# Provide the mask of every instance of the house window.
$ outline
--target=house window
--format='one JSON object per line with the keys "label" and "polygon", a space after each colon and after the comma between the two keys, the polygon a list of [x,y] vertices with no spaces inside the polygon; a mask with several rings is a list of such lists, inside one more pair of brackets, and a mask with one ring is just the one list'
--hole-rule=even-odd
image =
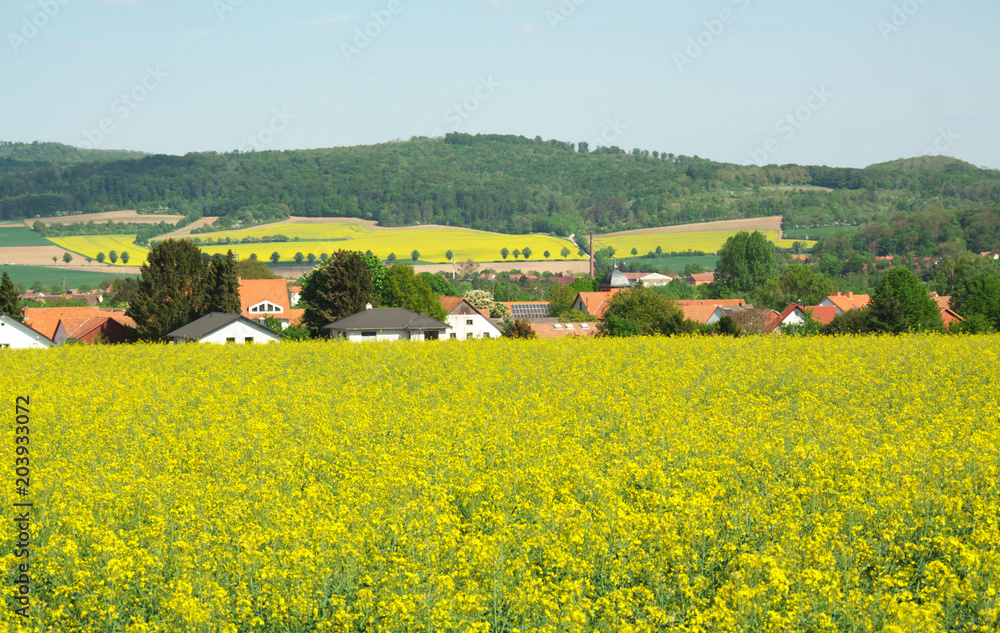
{"label": "house window", "polygon": [[438,340],[440,332],[438,331],[429,331],[425,333],[425,340]]}
{"label": "house window", "polygon": [[378,335],[376,331],[363,331],[362,333],[362,337],[365,338],[374,338]]}
{"label": "house window", "polygon": [[450,334],[450,339],[457,339],[457,333],[454,333],[454,332]]}
{"label": "house window", "polygon": [[466,325],[468,326],[472,326],[473,324],[473,320],[471,319],[467,319],[466,321]]}
{"label": "house window", "polygon": [[246,344],[253,344],[254,342],[254,338],[252,337],[245,337],[244,342]]}
{"label": "house window", "polygon": [[582,323],[581,325],[581,329],[590,329],[590,326],[586,323]]}
{"label": "house window", "polygon": [[282,308],[268,301],[266,301],[251,307],[247,310],[251,313],[278,313],[283,312]]}
{"label": "house window", "polygon": [[10,348],[10,344],[0,344],[0,348]]}
{"label": "house window", "polygon": [[226,343],[235,343],[236,340],[235,337],[227,337],[226,339]]}
{"label": "house window", "polygon": [[474,334],[472,332],[468,332],[470,333],[467,333],[467,339],[472,339],[474,338]]}
{"label": "house window", "polygon": [[558,330],[562,330],[563,328],[564,327],[560,324],[554,324],[553,327],[553,329]]}
{"label": "house window", "polygon": [[486,331],[483,335],[483,338],[486,339],[490,339],[491,337],[489,333],[487,332]]}
{"label": "house window", "polygon": [[568,322],[565,326],[565,329],[570,330],[574,330],[575,328],[573,324],[569,323]]}

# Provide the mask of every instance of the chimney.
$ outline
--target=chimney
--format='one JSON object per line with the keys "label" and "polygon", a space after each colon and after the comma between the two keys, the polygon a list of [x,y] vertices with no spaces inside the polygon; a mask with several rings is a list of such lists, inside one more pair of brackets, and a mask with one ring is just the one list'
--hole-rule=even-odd
{"label": "chimney", "polygon": [[847,291],[845,296],[848,298],[852,298],[853,294],[851,291]]}

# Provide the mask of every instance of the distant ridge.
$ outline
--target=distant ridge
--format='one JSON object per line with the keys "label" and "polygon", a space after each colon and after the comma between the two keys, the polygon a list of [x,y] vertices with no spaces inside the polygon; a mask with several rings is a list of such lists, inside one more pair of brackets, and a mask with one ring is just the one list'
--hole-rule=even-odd
{"label": "distant ridge", "polygon": [[890,171],[913,172],[920,172],[936,174],[974,174],[993,170],[982,169],[962,160],[946,156],[925,156],[906,158],[870,165],[866,169],[877,169]]}
{"label": "distant ridge", "polygon": [[0,159],[9,159],[22,162],[70,163],[111,161],[140,159],[148,154],[142,152],[126,150],[114,150],[84,149],[53,142],[40,142],[36,141],[31,143],[0,141]]}

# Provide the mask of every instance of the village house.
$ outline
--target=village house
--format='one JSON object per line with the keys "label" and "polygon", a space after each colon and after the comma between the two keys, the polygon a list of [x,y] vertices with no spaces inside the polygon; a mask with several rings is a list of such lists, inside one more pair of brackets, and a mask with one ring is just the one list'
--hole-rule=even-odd
{"label": "village house", "polygon": [[447,314],[446,321],[452,330],[449,334],[449,338],[461,340],[487,338],[499,338],[503,333],[489,320],[489,310],[478,310],[466,300],[460,297],[441,296],[440,300]]}
{"label": "village house", "polygon": [[850,292],[843,293],[838,292],[823,299],[818,305],[821,306],[831,306],[836,308],[836,314],[841,315],[848,311],[855,309],[861,309],[870,304],[871,300],[870,295],[857,294]]}
{"label": "village house", "polygon": [[241,315],[248,319],[262,321],[266,318],[273,318],[279,320],[283,329],[300,323],[305,310],[293,310],[291,306],[298,302],[292,300],[292,295],[285,279],[265,279],[261,280],[241,279],[239,291],[241,307]]}
{"label": "village house", "polygon": [[0,313],[0,349],[8,348],[15,349],[44,349],[52,347],[55,343],[38,332],[9,315],[4,313]]}
{"label": "village house", "polygon": [[365,310],[327,325],[322,329],[330,331],[330,339],[340,339],[355,342],[361,341],[434,340],[447,338],[451,328],[448,324],[404,308],[373,308],[369,303]]}
{"label": "village house", "polygon": [[24,308],[24,323],[56,344],[61,344],[69,340],[76,340],[86,344],[109,343],[114,344],[131,342],[135,338],[136,322],[126,315],[124,310],[93,307],[56,307],[52,308]]}
{"label": "village house", "polygon": [[578,322],[580,323],[531,323],[529,326],[535,334],[537,338],[547,339],[586,336],[584,337],[595,336],[598,332],[598,323]]}
{"label": "village house", "polygon": [[241,344],[275,343],[280,341],[283,335],[240,315],[213,312],[169,333],[166,337],[171,344],[197,343],[218,344],[232,343]]}
{"label": "village house", "polygon": [[685,280],[688,285],[695,287],[715,282],[715,273],[694,273],[686,276]]}

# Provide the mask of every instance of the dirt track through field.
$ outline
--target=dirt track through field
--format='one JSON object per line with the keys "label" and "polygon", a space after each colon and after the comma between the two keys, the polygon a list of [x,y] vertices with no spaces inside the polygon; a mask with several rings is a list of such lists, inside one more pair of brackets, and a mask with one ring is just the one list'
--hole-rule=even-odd
{"label": "dirt track through field", "polygon": [[782,216],[768,216],[768,217],[710,222],[664,227],[632,230],[594,236],[594,240],[625,236],[703,232],[722,231],[766,231],[775,230],[781,232],[781,226]]}

